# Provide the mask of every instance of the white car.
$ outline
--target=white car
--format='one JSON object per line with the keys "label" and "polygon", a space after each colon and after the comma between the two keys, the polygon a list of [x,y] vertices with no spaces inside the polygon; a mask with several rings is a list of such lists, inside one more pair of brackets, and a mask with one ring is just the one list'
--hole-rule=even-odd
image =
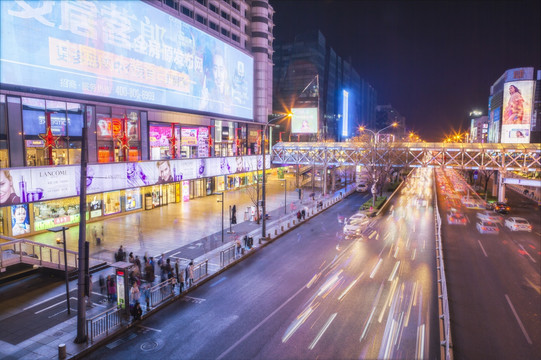
{"label": "white car", "polygon": [[488,221],[496,223],[502,224],[503,220],[503,216],[498,215],[491,211],[485,211],[481,212],[477,212],[477,218],[483,221]]}
{"label": "white car", "polygon": [[363,222],[364,223],[369,221],[369,220],[368,216],[362,213],[357,213],[348,218],[348,220],[359,220]]}
{"label": "white car", "polygon": [[363,183],[359,183],[361,184],[357,184],[356,189],[357,192],[364,192],[368,191],[368,185]]}
{"label": "white car", "polygon": [[526,219],[518,217],[511,217],[506,219],[504,225],[512,231],[526,231],[531,232],[532,230],[532,226]]}
{"label": "white car", "polygon": [[351,219],[350,217],[345,223],[343,230],[344,235],[348,236],[355,235],[360,235],[364,227],[368,222],[368,218],[367,220],[355,219]]}
{"label": "white car", "polygon": [[498,225],[494,222],[482,220],[478,222],[477,222],[476,226],[479,233],[484,234],[488,233],[489,234],[499,234],[499,230]]}

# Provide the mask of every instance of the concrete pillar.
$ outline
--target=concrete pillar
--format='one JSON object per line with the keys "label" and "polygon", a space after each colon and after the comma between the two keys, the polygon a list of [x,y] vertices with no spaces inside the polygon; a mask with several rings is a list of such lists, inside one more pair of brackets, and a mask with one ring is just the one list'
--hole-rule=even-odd
{"label": "concrete pillar", "polygon": [[297,164],[296,167],[296,173],[295,171],[296,177],[296,188],[300,188],[300,183],[299,179],[300,173],[300,164]]}
{"label": "concrete pillar", "polygon": [[334,168],[333,167],[331,177],[332,175],[331,182],[331,192],[334,192],[336,188],[336,168]]}
{"label": "concrete pillar", "polygon": [[498,192],[498,180],[499,172],[497,172],[492,178],[492,195],[493,197],[497,196]]}
{"label": "concrete pillar", "polygon": [[327,167],[325,164],[323,167],[323,188],[322,186],[323,195],[326,195],[327,193]]}
{"label": "concrete pillar", "polygon": [[503,181],[503,180],[505,176],[505,172],[501,172],[500,170],[499,174],[498,193],[498,201],[501,202],[505,202],[505,184]]}

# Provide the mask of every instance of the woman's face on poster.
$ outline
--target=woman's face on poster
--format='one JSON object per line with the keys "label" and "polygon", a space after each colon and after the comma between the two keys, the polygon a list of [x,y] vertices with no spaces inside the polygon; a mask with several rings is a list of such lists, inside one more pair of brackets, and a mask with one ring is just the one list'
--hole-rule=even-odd
{"label": "woman's face on poster", "polygon": [[12,181],[6,176],[4,171],[0,171],[0,203],[4,203],[7,202],[12,192]]}
{"label": "woman's face on poster", "polygon": [[25,223],[26,219],[26,210],[22,207],[18,207],[15,211],[14,218],[15,216],[16,223],[21,224]]}

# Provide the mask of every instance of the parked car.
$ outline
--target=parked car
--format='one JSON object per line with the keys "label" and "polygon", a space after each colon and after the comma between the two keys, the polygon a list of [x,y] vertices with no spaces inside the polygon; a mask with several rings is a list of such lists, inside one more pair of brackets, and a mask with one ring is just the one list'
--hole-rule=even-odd
{"label": "parked car", "polygon": [[512,231],[526,231],[531,232],[532,230],[532,226],[526,219],[518,217],[511,217],[506,219],[504,225]]}
{"label": "parked car", "polygon": [[457,212],[452,212],[447,215],[448,223],[451,224],[466,225],[468,221],[465,215],[461,213]]}
{"label": "parked car", "polygon": [[494,204],[493,210],[499,213],[504,214],[508,214],[510,210],[510,206],[508,204],[501,202],[496,202],[498,203]]}
{"label": "parked car", "polygon": [[488,211],[484,211],[482,212],[478,212],[477,214],[477,218],[479,218],[481,220],[488,221],[500,224],[504,223],[503,222],[503,217],[492,212]]}
{"label": "parked car", "polygon": [[482,234],[499,234],[499,229],[497,224],[493,222],[482,220],[478,222],[477,222],[476,226],[478,231]]}
{"label": "parked car", "polygon": [[368,185],[364,183],[359,183],[358,185],[357,183],[356,190],[358,192],[364,192],[368,191]]}

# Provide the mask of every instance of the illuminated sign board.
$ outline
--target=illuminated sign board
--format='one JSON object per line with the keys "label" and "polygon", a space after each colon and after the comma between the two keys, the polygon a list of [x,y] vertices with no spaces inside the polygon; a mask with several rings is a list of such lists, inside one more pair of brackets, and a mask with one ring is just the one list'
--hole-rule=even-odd
{"label": "illuminated sign board", "polygon": [[343,89],[343,100],[342,129],[342,136],[346,137],[348,136],[349,128],[348,130],[349,123],[348,110],[349,112],[348,105],[348,99],[349,95],[347,91]]}
{"label": "illuminated sign board", "polygon": [[[256,156],[243,156],[216,158],[182,159],[125,163],[89,164],[87,168],[87,194],[92,194],[168,183],[254,171],[263,167],[261,154]],[[75,165],[49,167],[33,167],[2,169],[0,173],[0,183],[4,183],[10,191],[0,195],[0,206],[12,205],[78,196],[79,194],[80,165]],[[266,157],[266,168],[270,168],[270,157]]]}
{"label": "illuminated sign board", "polygon": [[316,134],[318,131],[318,108],[293,108],[291,112],[292,112],[291,125],[291,132],[301,134]]}
{"label": "illuminated sign board", "polygon": [[501,116],[502,120],[501,143],[529,143],[530,139],[530,131],[534,81],[516,81],[510,82],[504,84],[504,89],[503,110]]}
{"label": "illuminated sign board", "polygon": [[5,84],[144,103],[232,116],[249,119],[253,118],[253,58],[229,45],[182,21],[141,1],[0,1],[0,26],[2,37],[0,52],[0,83]]}

